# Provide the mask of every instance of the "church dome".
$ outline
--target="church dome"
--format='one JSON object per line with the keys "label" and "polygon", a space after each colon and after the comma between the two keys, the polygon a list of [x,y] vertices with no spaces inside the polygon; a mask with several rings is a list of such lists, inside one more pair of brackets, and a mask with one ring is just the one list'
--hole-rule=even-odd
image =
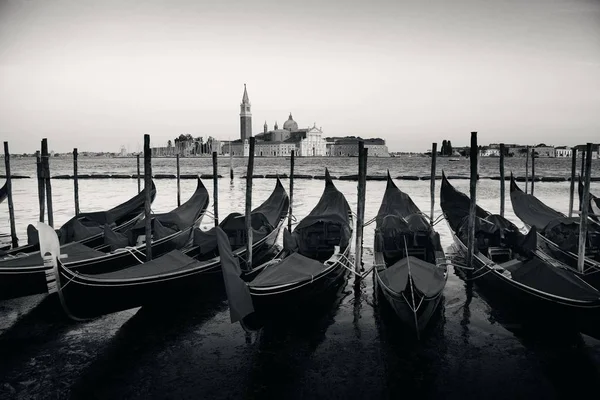
{"label": "church dome", "polygon": [[293,120],[291,112],[288,119],[284,124],[282,128],[288,131],[294,131],[298,130],[298,124]]}

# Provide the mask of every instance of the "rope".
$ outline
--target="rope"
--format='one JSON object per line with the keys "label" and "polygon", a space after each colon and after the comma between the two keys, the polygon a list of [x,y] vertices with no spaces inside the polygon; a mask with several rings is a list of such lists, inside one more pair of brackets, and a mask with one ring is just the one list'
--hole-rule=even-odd
{"label": "rope", "polygon": [[363,224],[363,227],[367,226],[371,224],[376,221],[376,218],[378,217],[375,217],[373,218],[367,222]]}
{"label": "rope", "polygon": [[[409,280],[411,288],[411,293],[413,308],[413,312],[415,325],[417,333],[417,338],[420,339],[419,334],[419,330],[417,314],[416,313],[417,309],[415,303],[414,290],[414,286],[412,278],[410,263],[410,258],[406,256],[408,270]],[[407,247],[406,238],[407,237],[403,236],[405,250],[405,254],[409,255],[408,254],[408,251]]]}
{"label": "rope", "polygon": [[129,247],[121,248],[115,250],[115,254],[118,253],[128,252],[141,264],[145,263],[135,255],[134,251],[136,251],[141,254],[144,255],[144,254],[135,247],[131,247],[127,246]]}
{"label": "rope", "polygon": [[434,226],[439,223],[445,219],[445,216],[442,214],[439,215],[439,216],[435,218],[431,225]]}

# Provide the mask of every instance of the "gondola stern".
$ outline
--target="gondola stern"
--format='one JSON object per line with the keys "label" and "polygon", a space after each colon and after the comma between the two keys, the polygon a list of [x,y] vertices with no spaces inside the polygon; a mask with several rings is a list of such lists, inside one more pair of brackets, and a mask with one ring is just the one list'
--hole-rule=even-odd
{"label": "gondola stern", "polygon": [[523,191],[519,188],[519,187],[516,182],[516,180],[511,170],[510,183],[510,192],[513,193],[518,193]]}
{"label": "gondola stern", "polygon": [[397,190],[397,187],[392,178],[390,174],[389,169],[387,171],[387,180],[386,191],[387,189],[396,188]]}

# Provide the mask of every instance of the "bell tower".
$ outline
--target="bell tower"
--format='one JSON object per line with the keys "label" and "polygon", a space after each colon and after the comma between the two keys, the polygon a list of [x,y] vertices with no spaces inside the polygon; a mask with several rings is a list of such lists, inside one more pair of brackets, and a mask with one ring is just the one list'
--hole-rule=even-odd
{"label": "bell tower", "polygon": [[252,121],[251,106],[246,88],[246,84],[244,84],[244,91],[242,101],[240,105],[240,137],[243,142],[251,137],[252,137]]}

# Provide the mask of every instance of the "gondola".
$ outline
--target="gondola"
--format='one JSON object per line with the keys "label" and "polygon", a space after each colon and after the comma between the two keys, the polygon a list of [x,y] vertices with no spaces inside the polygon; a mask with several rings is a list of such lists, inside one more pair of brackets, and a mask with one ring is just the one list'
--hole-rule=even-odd
{"label": "gondola", "polygon": [[[590,317],[596,318],[600,309],[600,292],[572,273],[561,263],[537,249],[537,235],[535,226],[527,235],[523,235],[513,223],[498,215],[490,214],[477,205],[475,233],[476,246],[470,278],[493,293],[524,310],[534,313],[548,312],[553,318]],[[459,252],[466,256],[470,201],[468,197],[454,188],[443,173],[441,189],[441,206]]]}
{"label": "gondola", "polygon": [[[145,218],[121,232],[113,231],[109,225],[104,225],[102,250],[92,248],[78,242],[73,242],[60,246],[61,255],[65,256],[62,263],[71,270],[89,274],[110,272],[125,268],[146,261],[145,244],[143,240],[145,232]],[[209,195],[199,177],[196,190],[189,200],[169,213],[153,214],[151,218],[152,236],[152,253],[155,258],[172,250],[181,248],[191,242],[194,225],[199,224],[208,206]],[[50,268],[44,266],[41,251],[24,256],[0,260],[0,299],[5,299],[47,292],[46,274]],[[47,277],[52,281],[51,276]]]}
{"label": "gondola", "polygon": [[[162,302],[182,294],[205,293],[223,289],[220,258],[216,249],[216,227],[206,232],[196,228],[193,232],[193,241],[183,248],[174,250],[147,262],[111,272],[99,274],[87,274],[79,272],[65,264],[59,259],[53,264],[53,278],[50,285],[51,291],[57,295],[66,314],[73,319],[87,319],[100,315],[143,305],[158,301]],[[289,197],[278,179],[276,186],[270,197],[252,212],[253,233],[256,240],[252,245],[254,257],[259,261],[263,255],[271,253],[288,213],[289,205]],[[237,257],[243,260],[246,256],[245,237],[245,216],[234,212],[222,221],[219,229],[224,232]]]}
{"label": "gondola", "polygon": [[[600,198],[596,196],[590,192],[589,195],[589,216],[592,220],[596,222],[600,222]],[[583,198],[584,186],[583,182],[579,179],[578,190],[579,194],[579,198],[581,199]]]}
{"label": "gondola", "polygon": [[[94,248],[104,245],[104,225],[109,225],[114,232],[123,232],[130,228],[143,216],[145,204],[145,192],[143,191],[135,196],[123,203],[113,208],[106,211],[90,212],[81,213],[67,221],[61,228],[56,230],[61,245],[78,242],[88,247]],[[30,224],[27,229],[28,240],[28,244],[7,251],[8,255],[18,255],[32,253],[39,251],[38,235],[34,226]],[[152,181],[151,196],[151,201],[155,200],[156,192],[156,187]]]}
{"label": "gondola", "polygon": [[572,272],[578,275],[597,289],[600,289],[600,230],[597,225],[589,224],[588,229],[586,248],[586,254],[583,273],[578,270],[578,253],[580,217],[569,217],[547,206],[534,196],[523,192],[518,186],[512,174],[511,181],[510,193],[513,210],[519,219],[524,222],[527,227],[536,227],[538,234],[538,242],[541,249],[571,268]]}
{"label": "gondola", "polygon": [[435,232],[429,221],[406,193],[400,191],[388,173],[387,186],[377,216],[374,243],[374,253],[376,290],[380,289],[385,298],[404,325],[410,326],[419,338],[440,302],[447,279],[447,259],[440,242],[439,234]]}
{"label": "gondola", "polygon": [[1,188],[0,186],[0,203],[2,203],[8,196],[8,188],[7,186],[8,182],[7,180]]}
{"label": "gondola", "polygon": [[[238,260],[230,256],[231,252],[226,236],[222,233],[217,236],[220,252],[223,258],[222,267],[232,314],[232,322],[240,320],[248,326],[282,315],[279,311],[288,312],[294,308],[318,300],[322,294],[341,283],[346,276],[352,231],[352,216],[350,208],[344,196],[335,186],[327,169],[325,175],[325,188],[319,201],[313,209],[295,228],[292,233],[284,228],[283,249],[272,260],[258,266],[250,271],[241,271]],[[237,313],[233,310],[246,310]]]}

